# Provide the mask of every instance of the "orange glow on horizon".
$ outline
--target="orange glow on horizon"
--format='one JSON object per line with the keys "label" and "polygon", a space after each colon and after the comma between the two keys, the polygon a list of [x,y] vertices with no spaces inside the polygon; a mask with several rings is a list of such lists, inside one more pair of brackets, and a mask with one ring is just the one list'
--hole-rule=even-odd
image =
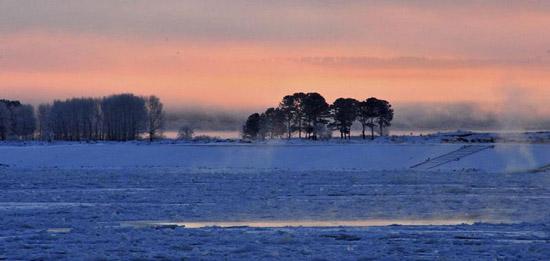
{"label": "orange glow on horizon", "polygon": [[[101,96],[114,93],[131,92],[142,95],[156,94],[172,109],[191,106],[242,109],[252,109],[276,105],[282,96],[298,91],[317,91],[326,96],[329,102],[338,97],[351,97],[362,99],[372,96],[381,97],[397,103],[416,102],[463,102],[498,103],[502,101],[502,88],[511,85],[519,86],[529,93],[535,93],[533,103],[548,102],[550,77],[548,70],[550,63],[545,60],[534,63],[494,62],[490,61],[482,63],[458,57],[451,58],[445,57],[430,59],[396,59],[397,55],[394,51],[359,46],[331,45],[306,46],[300,45],[274,45],[251,42],[206,43],[179,41],[135,42],[87,35],[71,36],[55,34],[27,33],[4,36],[0,41],[7,55],[1,60],[0,87],[3,96],[35,103],[77,96]],[[357,57],[361,58],[334,62],[334,57]]]}

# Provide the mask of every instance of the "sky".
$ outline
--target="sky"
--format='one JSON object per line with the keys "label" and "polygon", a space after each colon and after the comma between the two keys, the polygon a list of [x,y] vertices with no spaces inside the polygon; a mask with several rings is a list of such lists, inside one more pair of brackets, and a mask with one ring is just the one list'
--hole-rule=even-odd
{"label": "sky", "polygon": [[69,0],[0,0],[0,97],[20,100],[33,104],[77,96],[102,96],[115,93],[131,92],[141,95],[155,94],[163,100],[168,109],[201,108],[214,108],[226,110],[248,110],[277,105],[282,96],[298,91],[318,91],[331,102],[338,97],[366,98],[374,96],[399,104],[446,104],[471,103],[504,110],[519,106],[543,115],[550,115],[550,1],[511,1],[501,0],[471,1],[426,0],[390,1],[315,1],[293,0],[262,1],[164,0],[155,1]]}

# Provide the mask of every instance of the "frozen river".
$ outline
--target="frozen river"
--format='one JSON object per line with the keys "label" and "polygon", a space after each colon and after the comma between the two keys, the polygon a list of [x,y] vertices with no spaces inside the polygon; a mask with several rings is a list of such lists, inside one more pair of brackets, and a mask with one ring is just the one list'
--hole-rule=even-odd
{"label": "frozen river", "polygon": [[546,259],[550,254],[550,188],[550,172],[507,171],[510,164],[526,169],[548,164],[548,145],[502,144],[449,163],[433,171],[411,170],[410,165],[462,148],[460,144],[384,144],[258,145],[84,144],[61,144],[49,146],[0,146],[0,208],[0,257],[8,260],[49,259],[199,259],[208,260],[231,259],[290,259],[342,260],[397,259]]}
{"label": "frozen river", "polygon": [[172,259],[184,257],[195,259],[286,259],[301,258],[353,259],[370,257],[387,258],[435,258],[445,256],[449,259],[511,257],[544,257],[550,254],[550,232],[545,224],[550,220],[550,174],[541,173],[529,174],[431,173],[404,171],[383,171],[349,172],[327,171],[296,172],[280,171],[256,173],[248,172],[193,173],[172,168],[123,170],[30,170],[0,169],[1,182],[0,201],[0,254],[7,259],[61,259],[90,258],[126,259],[139,257]]}

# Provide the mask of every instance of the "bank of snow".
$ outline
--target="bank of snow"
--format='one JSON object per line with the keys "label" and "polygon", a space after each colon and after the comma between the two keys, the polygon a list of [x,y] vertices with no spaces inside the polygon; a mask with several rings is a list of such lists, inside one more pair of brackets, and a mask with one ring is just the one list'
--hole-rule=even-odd
{"label": "bank of snow", "polygon": [[[284,170],[306,171],[313,170],[349,170],[356,171],[379,170],[402,170],[424,161],[461,148],[465,144],[433,143],[371,143],[359,144],[321,143],[235,144],[231,143],[213,144],[196,144],[192,143],[178,144],[114,143],[13,146],[0,146],[0,163],[11,168],[63,168],[67,169],[84,168],[128,168],[175,167],[191,170],[222,171],[241,171]],[[503,172],[529,170],[550,164],[550,144],[511,144],[499,143],[494,147],[441,166],[433,170],[472,170],[490,172]]]}

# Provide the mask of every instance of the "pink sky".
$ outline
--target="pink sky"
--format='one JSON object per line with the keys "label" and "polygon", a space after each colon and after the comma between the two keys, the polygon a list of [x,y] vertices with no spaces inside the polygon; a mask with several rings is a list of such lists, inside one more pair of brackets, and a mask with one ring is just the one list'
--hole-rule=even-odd
{"label": "pink sky", "polygon": [[143,95],[156,94],[172,109],[192,106],[239,109],[257,108],[275,105],[283,95],[298,91],[318,91],[331,100],[342,96],[363,99],[374,95],[398,103],[425,102],[472,102],[503,106],[517,93],[521,93],[523,103],[547,112],[550,99],[550,4],[540,1],[447,1],[284,1],[263,2],[239,1],[51,1],[0,1],[0,97],[36,103],[75,96],[99,96],[123,92],[132,92]]}

